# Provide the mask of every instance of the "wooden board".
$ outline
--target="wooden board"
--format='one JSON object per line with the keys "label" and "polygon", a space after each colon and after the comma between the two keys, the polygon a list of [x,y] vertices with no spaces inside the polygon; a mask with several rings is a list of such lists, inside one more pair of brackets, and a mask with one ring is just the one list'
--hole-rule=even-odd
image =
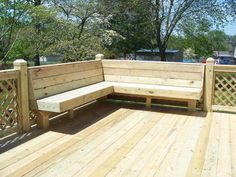
{"label": "wooden board", "polygon": [[100,82],[104,80],[102,66],[101,61],[87,61],[85,62],[77,62],[71,63],[45,66],[29,68],[29,81],[30,95],[30,99],[32,103],[32,108],[37,108],[37,104],[33,101],[35,100],[47,97],[53,95],[85,86]]}
{"label": "wooden board", "polygon": [[13,79],[18,79],[19,77],[19,72],[20,74],[19,70],[13,69],[9,70],[6,70],[0,71],[0,81],[4,80]]}
{"label": "wooden board", "polygon": [[156,85],[136,84],[127,83],[113,82],[107,82],[114,86],[114,93],[125,94],[138,95],[154,97],[161,97],[172,98],[185,99],[192,100],[190,99],[198,100],[200,99],[202,94],[202,90],[198,88],[179,87],[167,86]]}
{"label": "wooden board", "polygon": [[[139,176],[143,177],[156,176],[167,177],[171,176],[180,177],[187,176],[188,167],[196,151],[204,165],[202,173],[202,177],[235,177],[236,148],[235,133],[236,118],[235,114],[218,113],[212,112],[212,122],[205,156],[202,152],[201,147],[205,145],[205,134],[202,130],[207,127],[210,119],[206,119],[205,113],[199,112],[192,113],[184,111],[180,109],[164,108],[154,108],[148,111],[141,105],[132,105],[116,104],[109,102],[82,112],[75,112],[75,119],[68,121],[64,121],[60,124],[55,125],[53,130],[40,136],[34,140],[26,142],[18,146],[7,152],[0,154],[0,161],[2,165],[0,168],[0,176],[24,176],[28,177],[33,176],[78,176],[82,177],[87,176],[104,176],[111,177],[124,176],[135,177]],[[87,126],[81,127],[81,120],[93,120],[99,117],[98,121],[89,122]]]}
{"label": "wooden board", "polygon": [[182,63],[170,62],[146,61],[138,61],[120,60],[102,60],[102,64],[104,68],[118,68],[133,69],[152,70],[170,71],[189,72],[201,72],[201,74],[205,66],[202,64],[192,64]]}
{"label": "wooden board", "polygon": [[123,82],[132,83],[165,85],[170,86],[175,86],[192,87],[199,88],[203,87],[204,65],[200,64],[194,64],[172,63],[137,61],[103,60],[102,62],[104,71],[104,75],[105,81]]}
{"label": "wooden board", "polygon": [[112,82],[117,82],[132,83],[143,84],[158,85],[173,86],[197,88],[201,88],[202,84],[202,81],[187,80],[173,79],[160,78],[148,77],[141,77],[143,76],[135,77],[130,76],[112,75],[104,75],[105,81]]}
{"label": "wooden board", "polygon": [[38,109],[42,111],[54,112],[58,112],[58,113],[66,111],[84,104],[107,95],[113,93],[113,87],[105,82],[100,82],[100,83],[87,86],[60,94],[42,99],[38,100],[37,101]]}
{"label": "wooden board", "polygon": [[154,70],[142,69],[133,69],[117,68],[113,68],[105,67],[104,70],[104,75],[115,75],[122,76],[143,77],[159,78],[168,79],[174,79],[193,80],[197,80],[201,81],[202,77],[202,73],[200,72],[186,72],[185,74],[182,72],[180,72],[173,70],[166,71],[158,70],[160,68],[152,69]]}

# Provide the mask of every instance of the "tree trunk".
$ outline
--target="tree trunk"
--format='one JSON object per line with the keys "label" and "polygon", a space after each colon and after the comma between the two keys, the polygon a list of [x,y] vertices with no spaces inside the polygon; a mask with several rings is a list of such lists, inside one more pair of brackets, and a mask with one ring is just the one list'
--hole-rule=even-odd
{"label": "tree trunk", "polygon": [[165,47],[161,47],[159,48],[161,61],[166,61],[166,48]]}
{"label": "tree trunk", "polygon": [[40,66],[40,56],[38,50],[37,53],[34,58],[35,64],[35,66]]}
{"label": "tree trunk", "polygon": [[[39,36],[41,32],[41,25],[40,23],[36,23],[35,26],[36,34],[37,38],[36,36],[36,42],[35,47],[36,47],[35,51],[35,55],[34,59],[35,63],[35,66],[40,66],[40,57],[39,46],[38,48],[39,44],[38,45],[39,41]],[[34,6],[36,7],[42,5],[42,0],[34,0]]]}

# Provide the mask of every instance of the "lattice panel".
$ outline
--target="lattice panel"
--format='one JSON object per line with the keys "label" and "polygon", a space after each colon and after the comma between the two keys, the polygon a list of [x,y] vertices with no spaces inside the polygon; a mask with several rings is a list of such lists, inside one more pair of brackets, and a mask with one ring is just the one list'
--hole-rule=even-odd
{"label": "lattice panel", "polygon": [[231,106],[235,107],[236,105],[236,73],[218,73],[217,71],[215,79],[215,84],[214,101],[214,105]]}
{"label": "lattice panel", "polygon": [[16,79],[9,79],[11,80],[6,80],[0,81],[0,130],[4,130],[10,127],[12,127],[16,125],[17,123],[19,113],[18,110],[17,91],[16,84]]}

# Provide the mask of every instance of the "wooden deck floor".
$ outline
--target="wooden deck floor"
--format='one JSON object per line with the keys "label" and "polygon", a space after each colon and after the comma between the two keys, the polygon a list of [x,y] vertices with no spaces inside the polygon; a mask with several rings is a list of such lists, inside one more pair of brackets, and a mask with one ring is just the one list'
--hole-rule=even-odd
{"label": "wooden deck floor", "polygon": [[47,176],[51,177],[58,176],[78,176],[85,177],[89,176],[98,177],[102,176],[115,177],[123,176],[144,177],[158,176],[159,177],[183,177],[192,175],[192,168],[197,172],[192,176],[213,177],[231,177],[236,176],[236,114],[217,113],[209,114],[206,116],[203,112],[189,113],[183,110],[154,107],[153,109],[147,110],[140,105],[133,106],[127,105],[105,103],[100,105],[95,104],[84,110],[76,112],[76,119],[70,120],[67,118],[56,120],[49,131],[45,132],[37,129],[33,131],[32,139],[25,142],[21,140],[13,145],[8,144],[4,146],[2,141],[0,160],[0,176]]}

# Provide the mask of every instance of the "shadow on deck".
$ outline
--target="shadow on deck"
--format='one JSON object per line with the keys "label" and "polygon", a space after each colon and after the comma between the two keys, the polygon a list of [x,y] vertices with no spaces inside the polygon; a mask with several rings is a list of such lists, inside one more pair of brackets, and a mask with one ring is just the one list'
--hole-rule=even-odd
{"label": "shadow on deck", "polygon": [[41,130],[34,127],[33,133],[10,137],[0,142],[1,146],[0,165],[0,176],[4,176],[8,175],[19,176],[23,175],[30,176],[93,176],[95,177],[104,176],[185,176],[189,174],[189,170],[198,164],[196,173],[201,173],[197,176],[228,176],[235,176],[236,148],[236,118],[234,114],[218,113],[207,114],[203,112],[189,112],[184,109],[167,107],[153,106],[152,109],[146,109],[144,104],[136,104],[120,103],[108,101],[104,103],[95,103],[75,111],[75,119],[69,119],[65,113],[62,117],[51,120],[52,124],[48,131]]}

